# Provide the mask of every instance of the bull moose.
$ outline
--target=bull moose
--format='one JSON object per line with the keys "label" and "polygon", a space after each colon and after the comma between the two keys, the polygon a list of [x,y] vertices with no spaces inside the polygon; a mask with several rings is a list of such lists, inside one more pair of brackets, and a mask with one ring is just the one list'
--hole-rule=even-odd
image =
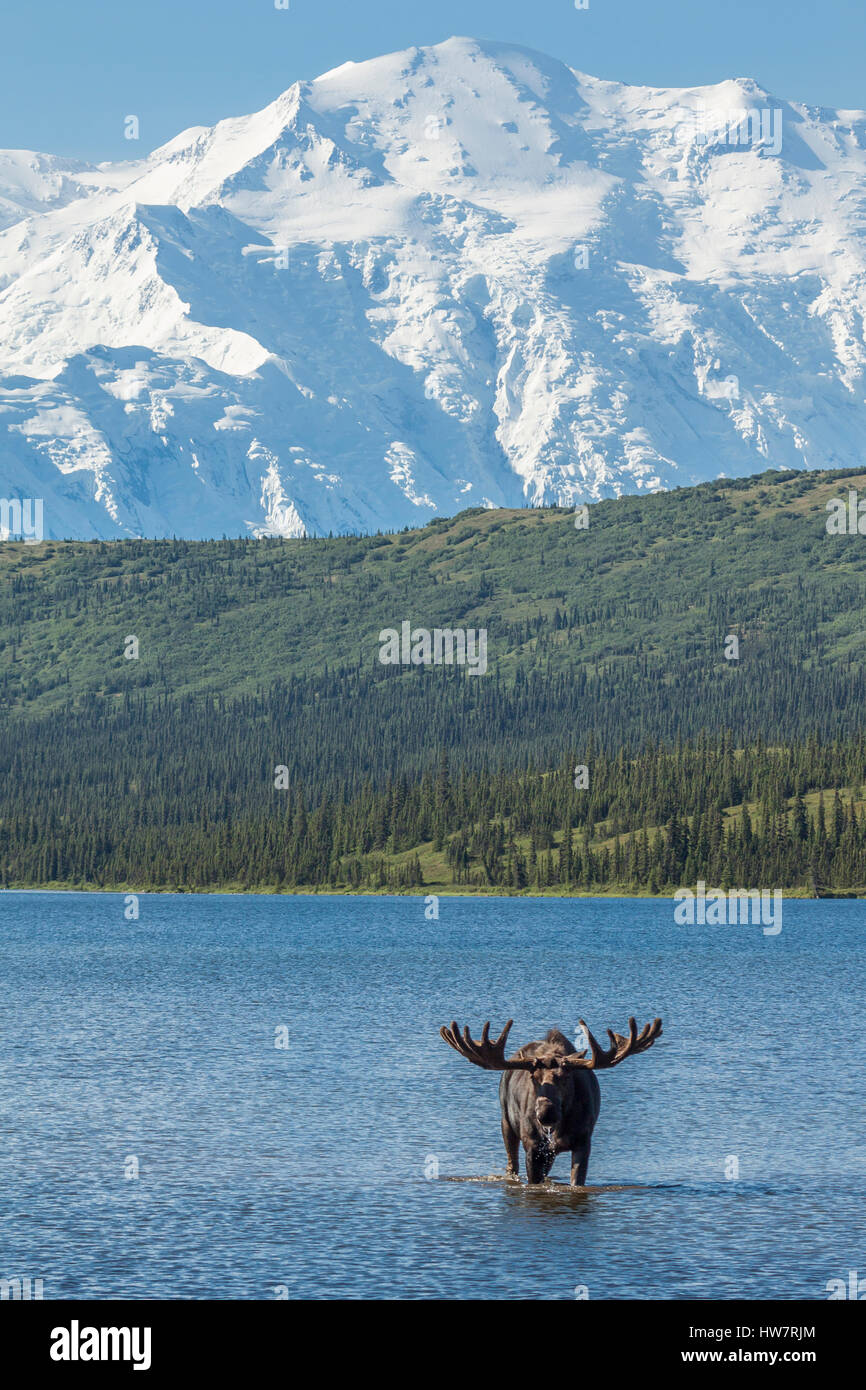
{"label": "bull moose", "polygon": [[496,1041],[489,1040],[490,1022],[484,1024],[480,1041],[473,1040],[466,1026],[461,1034],[456,1022],[439,1030],[444,1040],[467,1060],[484,1069],[503,1072],[499,1087],[502,1132],[507,1158],[506,1177],[518,1181],[518,1145],[524,1144],[527,1182],[534,1185],[545,1181],[559,1152],[571,1151],[571,1186],[585,1186],[593,1130],[600,1110],[600,1089],[594,1072],[612,1067],[650,1048],[662,1032],[660,1017],[638,1031],[635,1019],[630,1017],[627,1037],[607,1029],[612,1045],[605,1051],[581,1019],[589,1047],[575,1053],[571,1041],[558,1029],[550,1029],[544,1040],[523,1045],[511,1058],[505,1058],[505,1046],[513,1020],[508,1021]]}

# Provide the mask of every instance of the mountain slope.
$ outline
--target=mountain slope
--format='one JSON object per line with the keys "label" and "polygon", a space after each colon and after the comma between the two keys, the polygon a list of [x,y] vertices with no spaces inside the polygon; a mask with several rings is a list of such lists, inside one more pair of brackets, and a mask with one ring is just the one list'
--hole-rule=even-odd
{"label": "mountain slope", "polygon": [[[765,473],[759,477],[598,503],[583,531],[563,509],[473,510],[398,535],[352,539],[82,542],[0,546],[0,885],[401,887],[607,889],[616,884],[653,892],[705,880],[813,889],[815,883],[862,892],[866,874],[866,740],[862,728],[866,688],[866,550],[863,536],[827,534],[827,501],[866,489],[865,474]],[[411,625],[486,628],[488,670],[475,678],[460,668],[381,665],[379,631]],[[564,827],[581,828],[570,857]],[[591,772],[587,788],[573,777],[579,764]]]}
{"label": "mountain slope", "polygon": [[[375,738],[377,769],[403,769],[441,740],[483,759],[517,747],[521,758],[545,747],[566,748],[580,729],[615,744],[729,727],[746,737],[855,732],[862,722],[866,644],[862,620],[866,591],[866,545],[863,536],[827,534],[827,501],[866,487],[864,473],[780,473],[595,504],[585,531],[563,509],[473,510],[390,536],[306,540],[7,544],[0,548],[0,706],[19,716],[115,709],[127,700],[246,699],[296,680],[305,683],[288,702],[303,734],[291,735],[291,756],[311,775],[326,777],[332,759],[341,767],[361,766],[346,720]],[[456,670],[381,665],[379,633],[407,621],[418,627],[487,629],[488,671],[473,679]],[[544,713],[528,723],[521,708],[523,681],[535,675],[545,698]],[[740,635],[740,659],[725,659],[727,634]],[[327,739],[319,726],[328,709],[338,716]],[[140,641],[137,660],[123,655],[130,633]],[[514,704],[495,709],[504,688],[514,688]]]}
{"label": "mountain slope", "polygon": [[[866,424],[864,320],[866,309],[866,115],[782,103],[746,79],[685,91],[636,88],[583,76],[545,56],[504,44],[458,39],[341,68],[290,88],[260,113],[185,132],[143,160],[95,169],[13,151],[0,165],[0,465],[2,495],[44,497],[47,536],[302,534],[408,525],[470,506],[558,505],[774,468],[854,466]],[[707,127],[751,110],[767,120],[706,135]]]}

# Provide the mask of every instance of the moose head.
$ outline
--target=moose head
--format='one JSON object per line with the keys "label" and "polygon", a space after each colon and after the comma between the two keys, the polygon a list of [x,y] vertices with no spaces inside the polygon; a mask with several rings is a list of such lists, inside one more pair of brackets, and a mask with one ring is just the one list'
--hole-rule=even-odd
{"label": "moose head", "polygon": [[552,1028],[543,1041],[526,1044],[508,1059],[504,1052],[513,1020],[508,1021],[497,1039],[490,1041],[490,1022],[484,1024],[480,1040],[473,1040],[467,1026],[461,1032],[456,1022],[440,1029],[440,1035],[456,1052],[483,1069],[504,1072],[500,1085],[503,1136],[508,1160],[507,1177],[517,1179],[518,1143],[524,1144],[528,1182],[535,1183],[545,1180],[558,1152],[572,1150],[572,1185],[584,1186],[593,1130],[600,1108],[600,1091],[594,1073],[611,1068],[651,1047],[662,1032],[660,1017],[638,1031],[636,1020],[630,1017],[626,1036],[607,1029],[611,1047],[604,1050],[581,1018],[580,1022],[589,1045],[581,1051],[573,1051],[571,1042],[558,1030]]}

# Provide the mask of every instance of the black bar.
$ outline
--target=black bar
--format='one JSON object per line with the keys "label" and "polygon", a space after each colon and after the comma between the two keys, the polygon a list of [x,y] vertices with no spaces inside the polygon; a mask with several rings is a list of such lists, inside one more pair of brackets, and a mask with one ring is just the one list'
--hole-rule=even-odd
{"label": "black bar", "polygon": [[[389,1381],[405,1377],[407,1364],[423,1364],[426,1379],[441,1361],[443,1375],[465,1370],[466,1352],[457,1353],[451,1334],[470,1329],[471,1356],[488,1372],[504,1352],[514,1362],[539,1358],[556,1380],[583,1380],[591,1362],[599,1372],[667,1372],[675,1366],[687,1377],[714,1365],[735,1375],[742,1368],[773,1372],[793,1366],[819,1372],[822,1379],[858,1363],[864,1320],[854,1309],[831,1301],[584,1301],[563,1308],[542,1302],[515,1309],[510,1302],[401,1302],[352,1304],[338,1300],[274,1302],[92,1301],[7,1302],[0,1306],[3,1364],[17,1363],[20,1373],[49,1373],[51,1379],[108,1374],[161,1381],[184,1374],[211,1375],[224,1379],[281,1366],[292,1380],[310,1360],[324,1372],[338,1355],[354,1357],[358,1376],[390,1362]],[[82,1359],[79,1353],[95,1348],[109,1357],[116,1348],[126,1361]],[[402,1331],[413,1339],[409,1363],[394,1336]],[[117,1339],[95,1339],[88,1329],[118,1329]],[[80,1360],[53,1360],[51,1350],[70,1354],[78,1349]],[[133,1358],[143,1363],[138,1373],[133,1368]]]}

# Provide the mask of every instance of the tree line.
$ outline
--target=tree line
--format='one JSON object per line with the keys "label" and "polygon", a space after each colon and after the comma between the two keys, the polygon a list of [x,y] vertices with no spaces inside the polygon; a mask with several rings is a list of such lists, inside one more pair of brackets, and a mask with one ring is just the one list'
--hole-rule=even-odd
{"label": "tree line", "polygon": [[421,889],[430,884],[475,891],[668,891],[703,879],[712,886],[866,889],[866,737],[826,739],[817,734],[783,744],[756,739],[739,748],[732,733],[609,751],[592,737],[553,766],[479,766],[455,760],[445,750],[421,773],[336,781],[327,789],[279,774],[269,758],[238,762],[236,745],[206,753],[193,739],[175,756],[136,760],[122,747],[121,756],[102,761],[55,730],[55,741],[39,749],[39,769],[26,747],[3,748],[4,805],[0,828],[0,882],[4,886],[51,884],[101,887],[399,890]]}

